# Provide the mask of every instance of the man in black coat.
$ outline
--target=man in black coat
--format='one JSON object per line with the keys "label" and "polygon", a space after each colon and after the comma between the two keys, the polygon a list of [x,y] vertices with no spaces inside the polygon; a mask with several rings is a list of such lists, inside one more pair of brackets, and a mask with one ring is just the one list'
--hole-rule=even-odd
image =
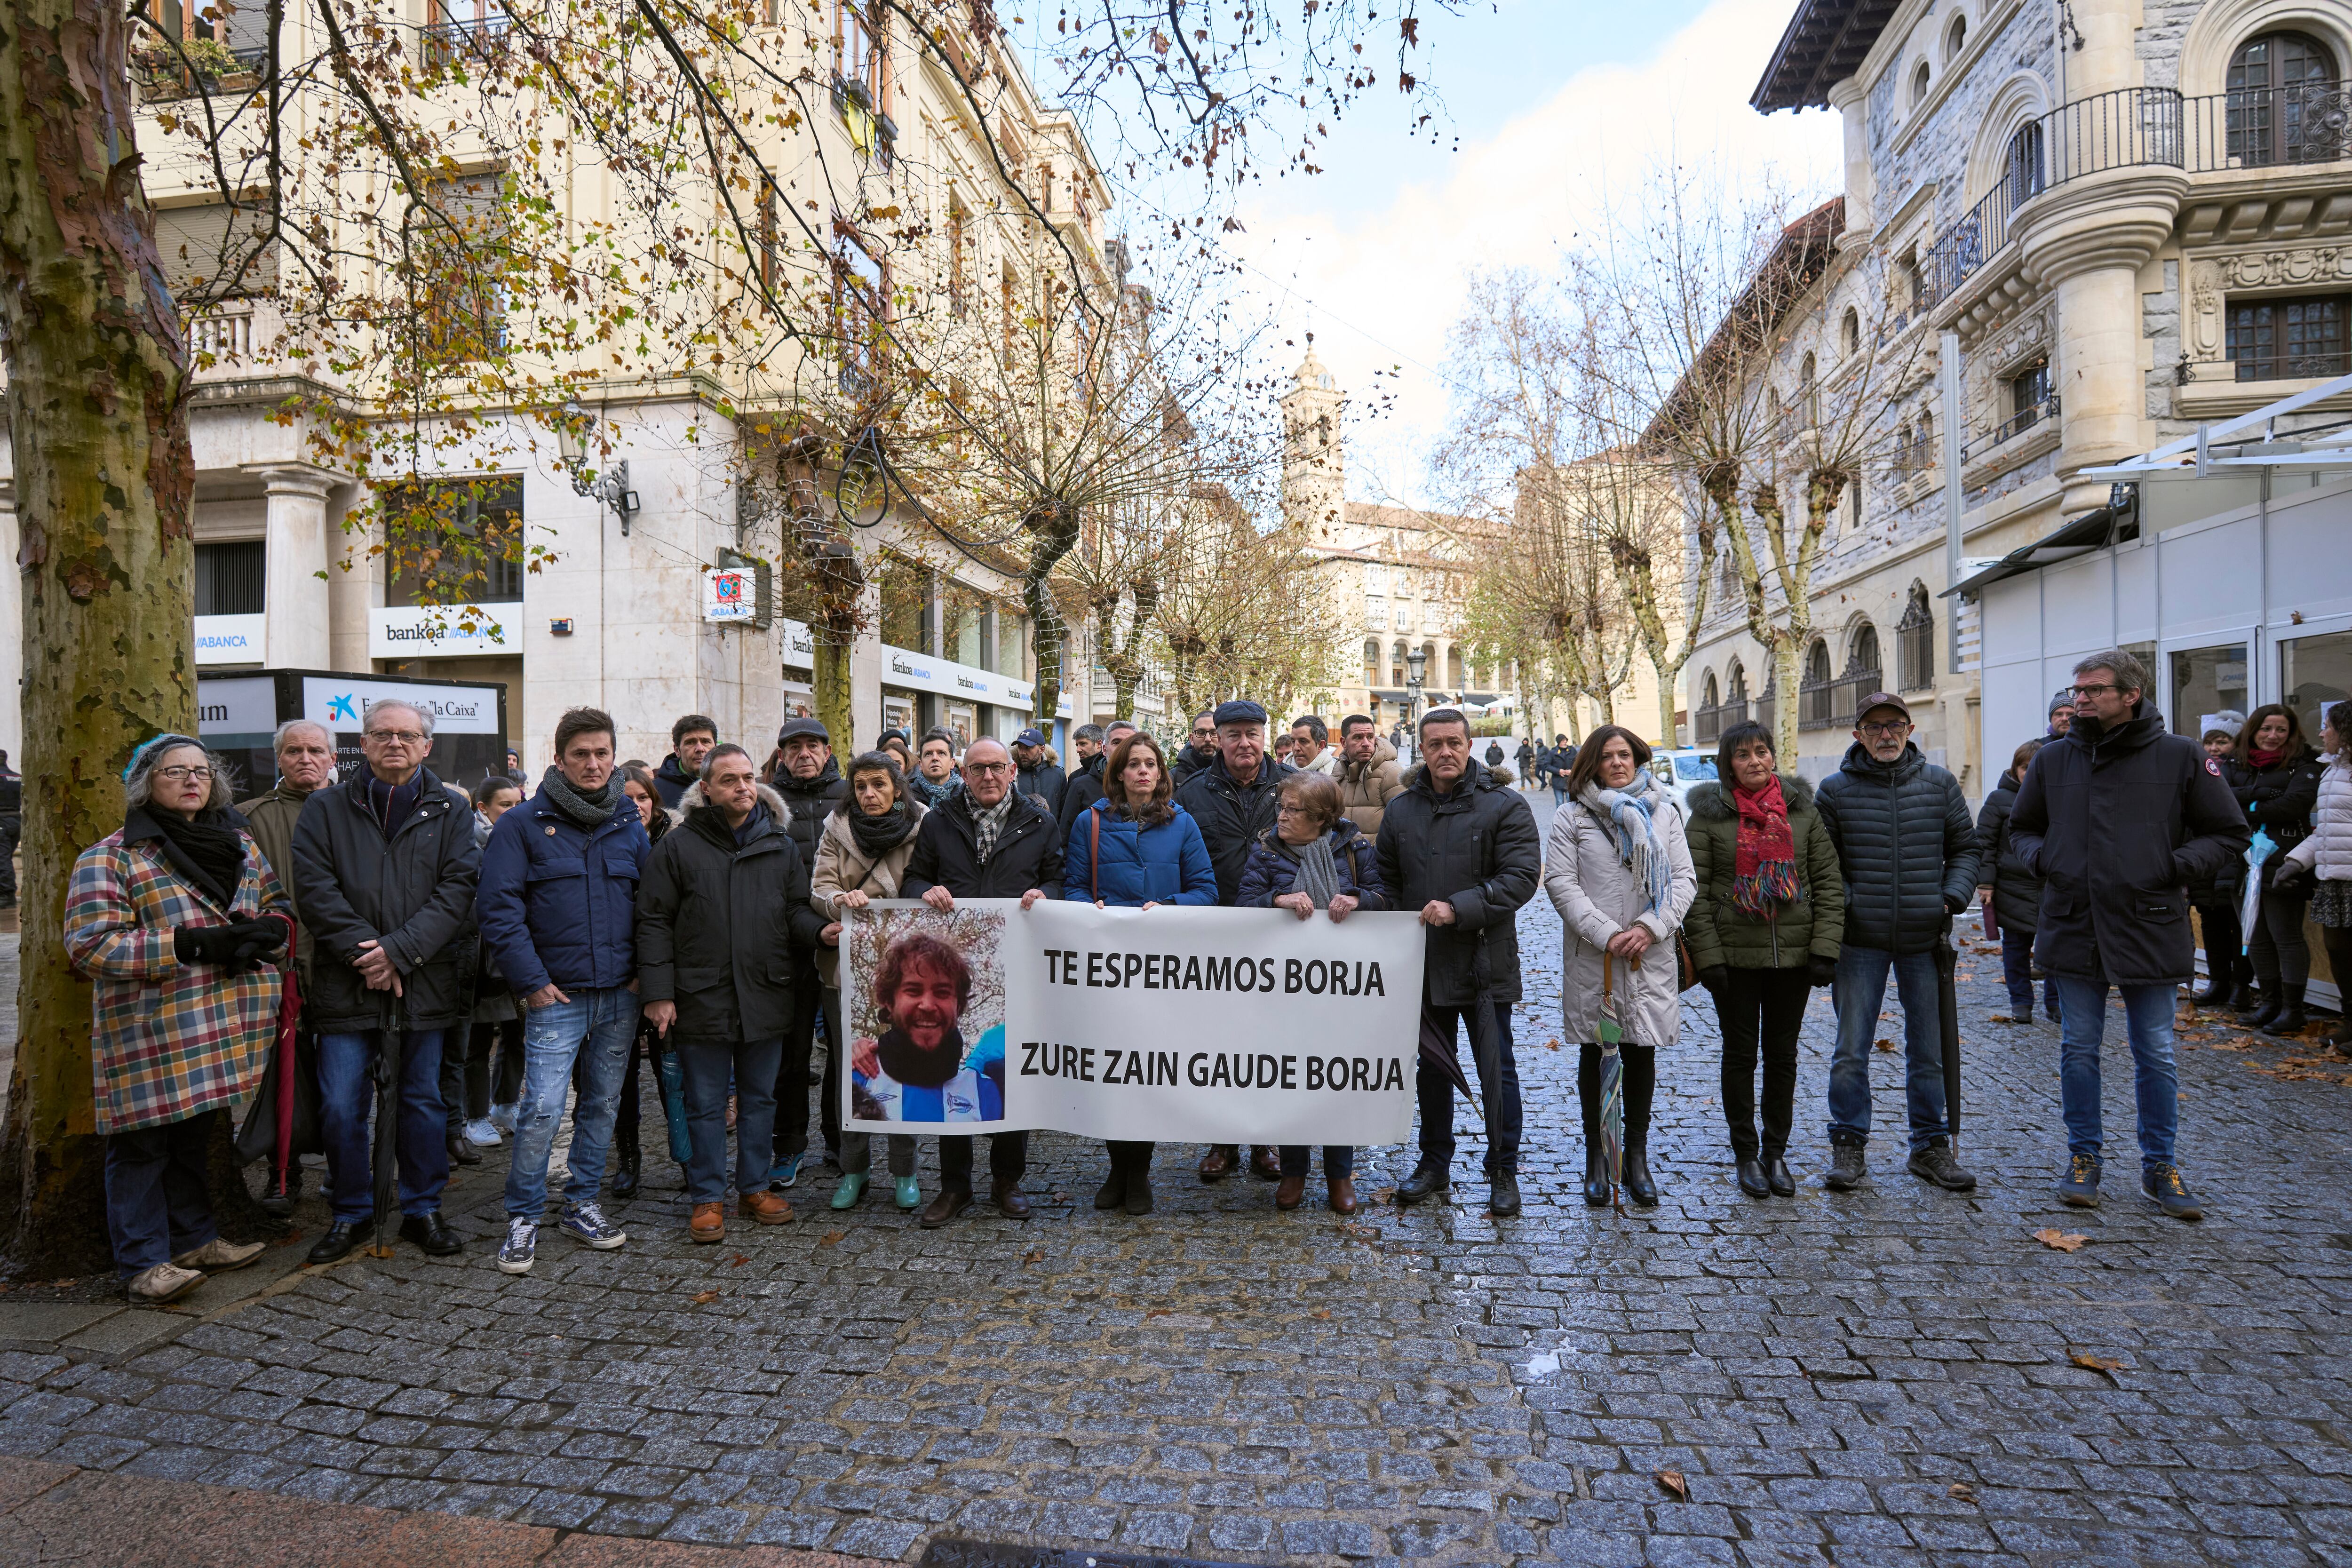
{"label": "man in black coat", "polygon": [[1110,753],[1129,735],[1135,732],[1138,727],[1127,720],[1116,720],[1103,729],[1101,747],[1081,771],[1070,776],[1066,785],[1057,816],[1057,836],[1066,851],[1071,829],[1088,807],[1104,795],[1103,782]]}
{"label": "man in black coat", "polygon": [[2009,820],[2011,841],[2026,866],[2045,879],[2034,956],[2059,981],[2061,1097],[2071,1161],[2059,1194],[2075,1207],[2096,1205],[2101,1166],[2100,1061],[2109,985],[2120,991],[2134,1063],[2143,1191],[2176,1218],[2200,1219],[2202,1208],[2174,1163],[2178,1105],[2173,1026],[2177,987],[2193,977],[2194,953],[2187,883],[2219,874],[2247,849],[2252,833],[2219,763],[2186,737],[2167,734],[2154,706],[2142,700],[2153,683],[2137,657],[2115,648],[2086,657],[2074,667],[2074,710],[2066,737],[2042,748],[2028,770]]}
{"label": "man in black coat", "polygon": [[[1471,1028],[1475,1058],[1480,1029],[1491,1029],[1496,1044],[1493,1080],[1479,1062],[1481,1098],[1493,1103],[1486,1128],[1490,1212],[1501,1216],[1516,1214],[1521,1204],[1516,1176],[1523,1112],[1508,1015],[1522,994],[1515,915],[1536,893],[1543,868],[1540,838],[1529,803],[1472,758],[1467,718],[1457,710],[1439,708],[1423,716],[1418,729],[1422,757],[1405,791],[1388,805],[1376,839],[1380,872],[1398,910],[1417,910],[1427,933],[1422,1024],[1453,1048],[1462,1024]],[[1412,1204],[1449,1189],[1454,1138],[1452,1078],[1423,1060],[1415,1072],[1421,1121],[1418,1167],[1396,1193],[1401,1203]]]}
{"label": "man in black coat", "polygon": [[1186,744],[1179,750],[1170,766],[1171,787],[1180,788],[1194,773],[1211,766],[1217,758],[1215,709],[1209,709],[1195,715],[1189,731]]}
{"label": "man in black coat", "polygon": [[[1221,907],[1234,907],[1252,844],[1275,826],[1280,783],[1297,770],[1265,754],[1267,713],[1257,702],[1242,700],[1223,703],[1211,713],[1216,749],[1215,760],[1183,779],[1173,796],[1199,826],[1213,863]],[[1213,1145],[1197,1168],[1202,1181],[1213,1183],[1243,1166],[1239,1145]],[[1280,1181],[1279,1146],[1260,1145],[1252,1150],[1248,1169],[1261,1180]]]}
{"label": "man in black coat", "polygon": [[638,974],[646,1021],[676,1047],[683,1073],[691,1152],[686,1166],[691,1240],[711,1244],[724,1237],[726,1107],[731,1074],[738,1100],[736,1184],[740,1214],[762,1225],[780,1225],[794,1217],[786,1199],[767,1188],[778,1067],[799,1005],[786,962],[795,949],[813,946],[823,926],[809,904],[811,869],[756,783],[754,762],[742,748],[728,744],[709,752],[704,777],[679,827],[665,835],[646,863],[636,900]]}
{"label": "man in black coat", "polygon": [[1845,885],[1845,927],[1832,994],[1838,1021],[1827,1095],[1832,1162],[1823,1184],[1832,1191],[1849,1191],[1866,1179],[1865,1146],[1871,1131],[1870,1066],[1888,977],[1893,974],[1905,1016],[1910,1173],[1954,1192],[1973,1190],[1976,1179],[1951,1154],[1942,1062],[1941,995],[1937,953],[1955,916],[1974,902],[1979,860],[1974,822],[1958,782],[1948,771],[1927,763],[1913,742],[1908,705],[1895,694],[1875,691],[1858,706],[1853,743],[1838,771],[1817,785],[1816,805],[1839,856]]}
{"label": "man in black coat", "polygon": [[[789,961],[795,1001],[775,1081],[776,1106],[771,1184],[780,1190],[794,1184],[807,1149],[813,1040],[822,1009],[822,987],[812,946],[795,947]],[[814,868],[826,818],[848,791],[833,751],[828,727],[814,716],[788,720],[778,733],[781,765],[770,783],[784,801],[790,820],[781,825],[794,843],[803,868]],[[830,1149],[837,1153],[837,1112],[821,1113],[820,1125]]]}
{"label": "man in black coat", "polygon": [[471,1005],[466,983],[480,856],[469,814],[424,764],[432,746],[433,718],[415,705],[386,699],[367,709],[361,740],[366,768],[347,783],[313,791],[297,817],[291,845],[292,874],[304,926],[313,939],[312,993],[306,1002],[305,1021],[318,1033],[318,1075],[329,1170],[330,1226],[308,1255],[313,1265],[337,1261],[353,1249],[356,1229],[374,1214],[370,1111],[374,1100],[373,1058],[394,1031],[400,1036],[397,1149],[402,1236],[435,1257],[457,1254],[463,1244],[439,1213],[449,1168],[446,1112],[440,1089],[440,1059],[446,1031],[468,1026]]}
{"label": "man in black coat", "polygon": [[718,742],[716,721],[703,714],[688,714],[673,723],[673,749],[652,775],[663,806],[674,812],[679,809],[684,795],[700,779],[703,764]]}
{"label": "man in black coat", "polygon": [[1055,762],[1045,731],[1033,727],[1023,731],[1016,738],[1012,748],[1016,766],[1016,787],[1020,793],[1037,800],[1049,815],[1057,816],[1066,781],[1065,772]]}
{"label": "man in black coat", "polygon": [[[1064,849],[1055,818],[1034,801],[1013,789],[1015,765],[1003,744],[985,738],[972,742],[963,755],[963,790],[924,816],[900,883],[901,898],[919,898],[941,912],[952,911],[957,899],[1018,898],[1024,911],[1042,899],[1061,899]],[[971,1203],[972,1137],[944,1135],[940,1141],[940,1193],[918,1216],[924,1227],[945,1226]],[[1007,1217],[1026,1219],[1032,1205],[1018,1185],[1025,1172],[1027,1132],[1017,1131],[991,1135],[992,1200]]]}

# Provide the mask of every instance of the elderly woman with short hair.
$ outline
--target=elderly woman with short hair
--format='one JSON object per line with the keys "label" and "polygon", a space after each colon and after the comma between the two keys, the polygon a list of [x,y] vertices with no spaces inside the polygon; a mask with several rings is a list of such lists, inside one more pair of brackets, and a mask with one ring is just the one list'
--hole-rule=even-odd
{"label": "elderly woman with short hair", "polygon": [[113,1257],[132,1300],[152,1305],[176,1300],[204,1282],[205,1271],[242,1268],[263,1251],[261,1243],[233,1244],[219,1236],[206,1186],[208,1136],[217,1112],[256,1089],[276,1035],[283,980],[271,962],[287,952],[289,902],[268,861],[235,814],[225,765],[193,737],[166,733],[141,745],[124,772],[124,826],[81,852],[73,868],[64,920],[64,942],[74,965],[94,982],[92,1054],[96,1131],[105,1138],[106,1212]]}

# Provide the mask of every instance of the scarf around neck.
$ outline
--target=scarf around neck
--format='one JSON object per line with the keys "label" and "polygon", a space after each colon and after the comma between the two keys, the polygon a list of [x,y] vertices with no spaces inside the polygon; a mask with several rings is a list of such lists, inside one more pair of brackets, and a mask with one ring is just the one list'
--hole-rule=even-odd
{"label": "scarf around neck", "polygon": [[858,807],[854,792],[845,796],[835,814],[845,818],[858,851],[871,860],[879,860],[911,837],[919,822],[920,812],[910,794],[899,793],[889,810],[878,816],[869,815]]}
{"label": "scarf around neck", "polygon": [[1736,908],[1753,917],[1774,919],[1780,906],[1794,900],[1799,884],[1794,867],[1793,835],[1780,779],[1776,774],[1760,789],[1752,794],[1733,784],[1729,792],[1738,816],[1733,898]]}
{"label": "scarf around neck", "polygon": [[919,773],[908,775],[906,781],[910,790],[928,807],[934,809],[941,805],[957,792],[961,785],[960,775],[952,772],[943,780],[935,784]]}
{"label": "scarf around neck", "polygon": [[2268,751],[2257,748],[2250,748],[2247,760],[2257,770],[2266,770],[2281,762],[2287,754],[2284,750]]}
{"label": "scarf around neck", "polygon": [[635,806],[617,787],[618,773],[609,776],[603,787],[593,792],[583,792],[572,786],[558,767],[550,766],[543,774],[539,792],[563,816],[584,830],[593,832],[615,815],[615,798],[634,811]]}
{"label": "scarf around neck", "polygon": [[1307,895],[1315,910],[1326,910],[1339,891],[1338,868],[1330,847],[1330,836],[1325,832],[1305,845],[1284,845],[1297,858],[1298,868],[1292,890]]}
{"label": "scarf around neck", "polygon": [[167,858],[184,876],[225,910],[232,907],[241,879],[245,855],[243,837],[223,811],[213,807],[200,811],[193,820],[173,811],[158,807],[144,810],[163,838]]}
{"label": "scarf around neck", "polygon": [[1646,912],[1664,910],[1671,899],[1671,872],[1668,853],[1654,815],[1661,795],[1654,777],[1645,770],[1637,770],[1632,782],[1622,791],[1605,789],[1595,781],[1588,783],[1577,798],[1602,817],[1621,860],[1643,889]]}

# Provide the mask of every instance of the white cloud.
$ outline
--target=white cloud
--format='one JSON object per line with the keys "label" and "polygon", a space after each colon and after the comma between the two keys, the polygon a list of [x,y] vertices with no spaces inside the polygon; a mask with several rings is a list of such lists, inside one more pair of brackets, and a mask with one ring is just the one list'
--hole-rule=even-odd
{"label": "white cloud", "polygon": [[1286,337],[1311,327],[1318,353],[1362,409],[1378,373],[1400,365],[1392,414],[1374,423],[1350,422],[1350,493],[1417,489],[1420,453],[1445,419],[1446,389],[1424,366],[1439,366],[1468,270],[1516,264],[1551,269],[1608,202],[1636,187],[1647,169],[1672,157],[1704,160],[1734,174],[1761,175],[1769,168],[1798,194],[1834,190],[1843,163],[1838,121],[1825,112],[1759,117],[1746,101],[1790,16],[1791,0],[1719,0],[1641,64],[1593,66],[1572,74],[1550,99],[1459,153],[1442,184],[1401,186],[1385,209],[1348,220],[1285,201],[1314,188],[1288,183],[1243,216],[1248,233],[1236,247],[1264,274],[1296,290],[1279,315]]}

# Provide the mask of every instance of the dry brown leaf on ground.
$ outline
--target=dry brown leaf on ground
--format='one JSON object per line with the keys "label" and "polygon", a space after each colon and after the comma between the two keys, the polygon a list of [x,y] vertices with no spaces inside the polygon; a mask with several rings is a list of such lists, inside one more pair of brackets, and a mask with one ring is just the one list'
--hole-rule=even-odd
{"label": "dry brown leaf on ground", "polygon": [[739,1268],[747,1264],[749,1260],[747,1256],[739,1253],[732,1256],[730,1266]]}
{"label": "dry brown leaf on ground", "polygon": [[2069,1253],[2077,1251],[2087,1243],[2088,1237],[2082,1234],[2062,1233],[2054,1228],[2043,1228],[2033,1232],[2033,1239],[2051,1248]]}
{"label": "dry brown leaf on ground", "polygon": [[691,1300],[693,1304],[705,1304],[719,1298],[721,1292],[717,1289],[709,1289],[698,1293],[692,1297]]}
{"label": "dry brown leaf on ground", "polygon": [[1896,1048],[1895,1042],[1890,1037],[1878,1037],[1874,1042],[1874,1047],[1878,1050],[1885,1052],[1892,1052]]}
{"label": "dry brown leaf on ground", "polygon": [[1957,1481],[1950,1484],[1948,1489],[1948,1495],[1956,1500],[1967,1502],[1977,1501],[1975,1489],[1969,1483]]}
{"label": "dry brown leaf on ground", "polygon": [[2073,1364],[2089,1370],[2112,1373],[2125,1364],[2120,1359],[2097,1355],[2087,1352],[2077,1352],[2071,1354],[2070,1359]]}
{"label": "dry brown leaf on ground", "polygon": [[1672,1492],[1681,1500],[1688,1500],[1688,1489],[1685,1479],[1680,1472],[1670,1469],[1655,1471],[1655,1478],[1662,1487]]}
{"label": "dry brown leaf on ground", "polygon": [[844,1237],[846,1232],[839,1231],[830,1231],[822,1236],[817,1246],[824,1247],[831,1247],[836,1246]]}

